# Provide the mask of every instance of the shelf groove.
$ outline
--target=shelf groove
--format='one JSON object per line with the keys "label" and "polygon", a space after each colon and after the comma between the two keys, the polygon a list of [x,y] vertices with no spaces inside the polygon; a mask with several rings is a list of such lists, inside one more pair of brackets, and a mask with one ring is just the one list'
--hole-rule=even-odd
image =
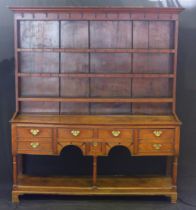
{"label": "shelf groove", "polygon": [[106,103],[173,103],[174,99],[172,98],[61,98],[57,97],[52,98],[46,97],[47,98],[41,97],[21,97],[17,99],[20,101],[24,101],[41,102],[66,102],[85,103]]}

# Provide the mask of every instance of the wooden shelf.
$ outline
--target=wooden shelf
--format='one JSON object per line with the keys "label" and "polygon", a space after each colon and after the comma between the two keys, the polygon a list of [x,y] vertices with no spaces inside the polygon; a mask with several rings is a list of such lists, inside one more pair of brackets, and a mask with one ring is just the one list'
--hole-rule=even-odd
{"label": "wooden shelf", "polygon": [[171,177],[158,176],[152,177],[124,177],[118,176],[98,177],[96,186],[92,185],[92,177],[39,177],[27,176],[23,175],[18,177],[18,182],[17,189],[14,190],[17,192],[24,192],[28,194],[58,194],[67,195],[71,194],[78,195],[135,195],[165,195],[170,196],[168,195],[176,194],[173,188],[172,183]]}
{"label": "wooden shelf", "polygon": [[33,123],[37,124],[41,123],[46,124],[61,124],[66,125],[64,124],[73,125],[77,125],[78,123],[82,125],[90,125],[88,126],[97,125],[132,125],[130,126],[137,125],[170,125],[180,125],[181,123],[177,117],[176,115],[57,115],[59,114],[52,115],[51,113],[46,115],[36,114],[35,113],[31,114],[19,114],[15,113],[17,114],[13,117],[12,122],[17,123]]}
{"label": "wooden shelf", "polygon": [[108,49],[102,48],[91,48],[93,49],[85,48],[80,49],[78,48],[17,48],[17,51],[20,52],[60,52],[77,53],[163,53],[165,54],[176,53],[176,50],[174,49],[130,49],[118,48],[112,49],[106,48]]}
{"label": "wooden shelf", "polygon": [[127,73],[119,73],[107,74],[98,73],[100,74],[93,73],[87,74],[89,73],[18,73],[18,76],[21,77],[68,77],[85,78],[173,78],[176,76],[173,74],[144,74],[146,73],[141,74]]}
{"label": "wooden shelf", "polygon": [[19,101],[45,102],[65,102],[84,103],[173,103],[175,99],[171,98],[59,98],[35,97],[19,97],[18,100]]}

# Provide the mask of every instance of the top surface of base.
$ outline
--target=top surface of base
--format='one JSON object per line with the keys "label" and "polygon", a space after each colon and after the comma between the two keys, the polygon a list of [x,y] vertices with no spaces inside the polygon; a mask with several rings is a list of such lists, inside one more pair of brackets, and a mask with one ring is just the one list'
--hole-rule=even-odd
{"label": "top surface of base", "polygon": [[35,123],[54,124],[81,125],[150,125],[148,124],[155,125],[180,125],[180,121],[178,120],[176,116],[172,115],[118,115],[45,115],[25,114],[18,114],[10,121],[13,123]]}

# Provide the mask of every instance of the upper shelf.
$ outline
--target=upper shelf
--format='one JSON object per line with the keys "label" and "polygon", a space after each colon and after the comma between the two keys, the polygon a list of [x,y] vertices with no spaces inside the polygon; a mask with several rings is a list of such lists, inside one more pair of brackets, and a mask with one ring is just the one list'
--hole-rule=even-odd
{"label": "upper shelf", "polygon": [[110,73],[112,74],[104,73],[105,74],[100,73],[96,74],[97,73],[31,73],[21,72],[23,73],[18,73],[17,76],[22,77],[67,77],[87,78],[173,78],[176,76],[173,74],[147,74],[143,73],[139,74],[131,73]]}
{"label": "upper shelf", "polygon": [[61,52],[78,53],[162,53],[167,54],[174,53],[177,51],[174,49],[139,49],[117,48],[113,49],[105,48],[90,48],[92,49],[86,48],[17,48],[17,51],[20,52]]}

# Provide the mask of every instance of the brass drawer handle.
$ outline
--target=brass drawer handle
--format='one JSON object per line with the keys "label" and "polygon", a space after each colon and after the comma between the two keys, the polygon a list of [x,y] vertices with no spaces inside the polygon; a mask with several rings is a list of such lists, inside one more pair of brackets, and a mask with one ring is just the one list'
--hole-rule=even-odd
{"label": "brass drawer handle", "polygon": [[160,130],[157,130],[153,131],[153,133],[156,137],[160,137],[161,136],[163,132]]}
{"label": "brass drawer handle", "polygon": [[99,146],[98,145],[97,142],[94,142],[93,145],[95,147]]}
{"label": "brass drawer handle", "polygon": [[38,142],[33,142],[29,144],[31,145],[30,146],[35,149],[36,148],[40,145]]}
{"label": "brass drawer handle", "polygon": [[113,129],[112,134],[114,137],[118,137],[119,136],[121,132],[120,131],[116,131],[114,130]]}
{"label": "brass drawer handle", "polygon": [[39,129],[32,129],[31,128],[30,133],[34,136],[38,135],[39,131],[40,133]]}
{"label": "brass drawer handle", "polygon": [[153,144],[154,149],[159,150],[161,149],[162,145],[163,144]]}
{"label": "brass drawer handle", "polygon": [[73,130],[72,129],[71,134],[76,137],[80,134],[80,131],[78,130]]}

